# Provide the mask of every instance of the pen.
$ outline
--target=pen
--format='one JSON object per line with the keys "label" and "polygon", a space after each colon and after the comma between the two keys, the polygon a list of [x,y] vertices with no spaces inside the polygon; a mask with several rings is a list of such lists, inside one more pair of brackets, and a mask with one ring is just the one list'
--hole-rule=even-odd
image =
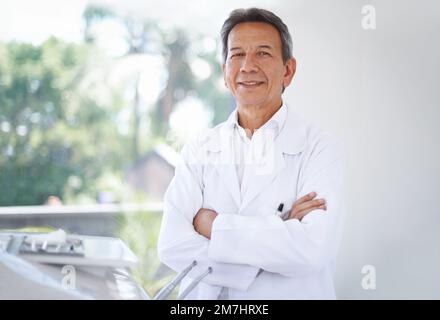
{"label": "pen", "polygon": [[283,213],[284,203],[280,203],[277,209],[277,216],[279,216],[282,220],[286,220],[286,219],[288,216],[289,211]]}
{"label": "pen", "polygon": [[278,212],[282,213],[282,212],[284,205],[283,203],[280,203],[277,210]]}

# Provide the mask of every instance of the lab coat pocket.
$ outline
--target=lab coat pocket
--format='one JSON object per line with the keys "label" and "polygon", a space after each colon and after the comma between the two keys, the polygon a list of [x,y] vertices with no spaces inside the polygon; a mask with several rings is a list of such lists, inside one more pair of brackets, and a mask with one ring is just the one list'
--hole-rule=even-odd
{"label": "lab coat pocket", "polygon": [[[274,184],[274,186],[261,195],[258,202],[259,202],[260,214],[263,215],[287,215],[287,213],[291,208],[296,198],[296,190],[283,184],[278,182]],[[281,212],[278,210],[281,209]]]}

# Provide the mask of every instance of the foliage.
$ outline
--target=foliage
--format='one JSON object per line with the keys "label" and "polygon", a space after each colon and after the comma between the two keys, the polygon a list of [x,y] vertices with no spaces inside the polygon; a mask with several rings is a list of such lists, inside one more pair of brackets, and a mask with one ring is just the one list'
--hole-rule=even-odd
{"label": "foliage", "polygon": [[157,253],[157,243],[162,215],[156,212],[139,212],[137,213],[128,213],[122,214],[119,218],[116,236],[121,238],[139,258],[139,263],[132,274],[134,280],[142,286],[151,297],[152,297],[169,281],[174,274],[172,271],[165,274],[158,274],[160,263]]}
{"label": "foliage", "polygon": [[[219,48],[199,52],[193,48],[199,46],[204,37],[191,36],[183,30],[161,30],[160,24],[120,15],[105,7],[92,5],[83,12],[84,28],[84,42],[79,44],[67,43],[52,37],[40,45],[12,42],[0,44],[0,206],[43,204],[49,196],[57,196],[65,203],[95,202],[100,191],[110,189],[121,195],[127,191],[124,185],[124,170],[138,159],[157,143],[166,141],[177,148],[181,146],[169,131],[169,118],[179,101],[194,96],[213,111],[213,125],[223,121],[231,110],[231,99],[220,87],[221,71],[216,54]],[[136,67],[140,57],[159,55],[163,57],[165,82],[156,101],[147,107],[139,91],[150,89],[142,88],[140,68]],[[100,33],[94,27],[106,20],[118,23],[125,31],[123,39],[126,43],[127,51],[122,57],[112,57],[98,48]],[[212,72],[208,78],[198,79],[191,68],[193,59],[204,60]],[[125,79],[116,85],[110,80],[118,76],[115,70],[126,69],[128,61],[133,68]],[[123,200],[124,195],[115,200]]]}
{"label": "foliage", "polygon": [[118,136],[112,106],[99,104],[94,98],[78,89],[78,83],[88,71],[87,67],[91,49],[84,45],[67,44],[52,37],[40,46],[20,43],[9,43],[0,47],[0,127],[1,132],[0,151],[0,205],[29,205],[42,204],[51,194],[62,198],[69,181],[75,183],[73,187],[75,193],[88,192],[92,190],[94,181],[107,170],[117,170],[123,166],[124,141],[122,137]]}

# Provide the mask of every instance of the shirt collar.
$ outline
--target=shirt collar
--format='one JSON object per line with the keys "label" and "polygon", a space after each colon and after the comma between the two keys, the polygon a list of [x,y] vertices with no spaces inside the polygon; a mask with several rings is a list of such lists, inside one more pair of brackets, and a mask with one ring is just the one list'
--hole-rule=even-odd
{"label": "shirt collar", "polygon": [[[280,128],[278,139],[277,137],[278,144],[284,153],[291,154],[296,154],[302,151],[307,146],[307,127],[311,124],[287,105],[283,105],[285,111],[280,111],[286,113],[284,123]],[[224,144],[229,140],[224,137],[228,137],[235,131],[231,130],[235,125],[237,117],[237,110],[235,109],[224,123],[213,129],[210,132],[205,138],[207,151],[218,152],[228,147]]]}
{"label": "shirt collar", "polygon": [[[284,102],[281,106],[269,120],[261,126],[258,130],[265,129],[274,129],[276,134],[277,136],[283,127],[286,119],[287,113],[287,108]],[[244,129],[239,125],[238,120],[238,116],[237,107],[231,114],[228,119],[227,122],[229,127],[231,128]]]}

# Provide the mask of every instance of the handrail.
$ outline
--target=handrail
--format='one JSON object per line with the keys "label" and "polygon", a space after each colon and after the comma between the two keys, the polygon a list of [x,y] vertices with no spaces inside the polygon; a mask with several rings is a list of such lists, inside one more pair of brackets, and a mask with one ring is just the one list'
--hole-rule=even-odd
{"label": "handrail", "polygon": [[0,207],[0,217],[5,216],[18,216],[22,215],[26,216],[39,215],[67,215],[100,214],[116,214],[122,212],[132,213],[137,212],[150,212],[161,213],[163,209],[163,203],[157,202],[158,203],[140,204],[132,204],[128,203],[118,204],[102,204],[80,205],[61,205],[51,206],[47,205],[35,206],[16,206]]}

